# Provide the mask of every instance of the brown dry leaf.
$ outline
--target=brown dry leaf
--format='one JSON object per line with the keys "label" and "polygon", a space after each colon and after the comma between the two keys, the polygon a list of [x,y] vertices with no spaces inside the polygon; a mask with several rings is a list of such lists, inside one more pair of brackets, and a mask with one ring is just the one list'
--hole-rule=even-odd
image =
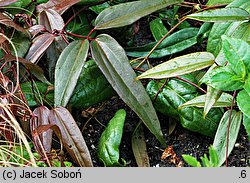
{"label": "brown dry leaf", "polygon": [[161,160],[165,160],[166,158],[170,157],[170,162],[176,165],[176,167],[181,167],[183,166],[183,162],[181,161],[180,160],[177,156],[173,149],[173,146],[170,146],[166,148],[162,154],[161,159]]}
{"label": "brown dry leaf", "polygon": [[86,118],[88,118],[94,116],[97,112],[98,111],[94,108],[89,108],[87,109],[82,111],[81,115]]}

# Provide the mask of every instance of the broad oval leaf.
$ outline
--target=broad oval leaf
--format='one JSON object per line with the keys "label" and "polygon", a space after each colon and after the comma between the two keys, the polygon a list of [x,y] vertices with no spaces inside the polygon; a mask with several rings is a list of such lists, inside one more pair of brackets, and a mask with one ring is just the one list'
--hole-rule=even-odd
{"label": "broad oval leaf", "polygon": [[33,63],[36,63],[38,60],[43,54],[52,43],[54,41],[55,37],[54,35],[47,33],[40,35],[34,39],[32,44],[25,58],[26,59]]}
{"label": "broad oval leaf", "polygon": [[230,65],[232,65],[232,67],[235,73],[239,74],[237,75],[242,75],[242,77],[245,77],[246,74],[245,67],[250,71],[250,45],[246,42],[241,39],[237,39],[228,37],[224,35],[220,38],[222,38],[223,51],[226,58]]}
{"label": "broad oval leaf", "polygon": [[55,106],[66,106],[71,96],[81,72],[87,57],[89,46],[89,42],[86,40],[82,41],[80,40],[76,40],[66,47],[62,53],[61,54],[57,62],[55,70]]}
{"label": "broad oval leaf", "polygon": [[109,99],[113,96],[117,94],[116,93],[111,86],[101,71],[93,60],[89,60],[85,64],[77,82],[77,84],[74,90],[70,100],[69,103],[74,107],[86,108],[89,107],[94,104],[102,102]]}
{"label": "broad oval leaf", "polygon": [[250,142],[250,118],[245,115],[243,117],[243,124],[248,135],[248,139]]}
{"label": "broad oval leaf", "polygon": [[[182,126],[187,129],[191,131],[197,132],[201,134],[213,137],[215,133],[218,126],[219,121],[222,116],[222,108],[213,108],[208,114],[204,120],[203,115],[203,110],[199,108],[195,107],[188,107],[178,108],[183,104],[188,101],[192,99],[198,95],[196,87],[193,86],[187,83],[174,78],[169,80],[163,88],[164,80],[150,81],[147,86],[147,91],[152,100],[155,100],[154,105],[156,109],[163,114],[172,118],[174,118],[180,121]],[[196,83],[194,76],[189,74],[181,76],[181,77],[191,82]],[[162,88],[161,92],[158,91]],[[158,94],[157,98],[154,97]]]}
{"label": "broad oval leaf", "polygon": [[136,75],[131,66],[123,48],[121,47],[115,39],[108,35],[102,34],[97,37],[96,39],[91,42],[91,51],[94,59],[97,64],[109,82],[118,94],[122,99],[141,119],[148,128],[156,137],[164,146],[166,141],[164,140],[159,121],[156,113],[151,101],[142,84],[139,80],[135,81]]}
{"label": "broad oval leaf", "polygon": [[46,29],[47,30],[51,31],[56,30],[62,30],[64,26],[64,21],[60,14],[54,10],[52,9],[46,9],[42,11],[39,15],[39,23],[40,25],[44,25]]}
{"label": "broad oval leaf", "polygon": [[64,146],[70,155],[75,161],[78,165],[85,167],[91,167],[93,166],[90,154],[87,146],[81,132],[72,116],[69,111],[65,108],[61,107],[56,107],[58,108],[55,108],[50,111],[49,118],[50,124],[53,124],[58,126],[61,132],[62,137],[62,141]]}
{"label": "broad oval leaf", "polygon": [[148,70],[139,76],[138,75],[137,79],[152,78],[156,79],[169,78],[173,77],[190,73],[199,70],[203,69],[213,64],[215,59],[213,55],[214,54],[212,54],[208,52],[196,52],[198,53],[193,53],[175,58],[158,65]]}
{"label": "broad oval leaf", "polygon": [[111,28],[120,27],[132,24],[133,23],[141,18],[154,12],[158,10],[166,7],[171,5],[183,2],[183,0],[153,0],[155,1],[147,0],[139,1],[137,1],[119,4],[105,9],[99,14],[95,21],[95,28],[98,29],[106,29]]}
{"label": "broad oval leaf", "polygon": [[248,20],[250,15],[246,10],[238,8],[225,8],[221,9],[209,10],[197,13],[196,13],[186,16],[190,19],[198,20],[206,22],[216,22],[235,21],[239,21]]}
{"label": "broad oval leaf", "polygon": [[118,166],[120,165],[119,161],[120,157],[119,148],[120,145],[123,132],[123,129],[126,116],[126,111],[123,109],[119,109],[115,114],[113,118],[109,121],[108,125],[102,134],[99,141],[98,146],[97,152],[99,159],[103,162],[105,166]]}
{"label": "broad oval leaf", "polygon": [[[242,122],[242,114],[239,110],[239,112],[229,110],[225,112],[221,120],[219,125],[214,139],[213,146],[217,153],[218,157],[218,166],[221,166],[224,162],[226,159],[226,148],[228,148],[228,154],[228,156],[231,152],[233,148],[237,138],[239,132],[240,126]],[[228,147],[227,146],[227,135],[229,119],[231,116],[231,122],[229,132],[229,140]]]}
{"label": "broad oval leaf", "polygon": [[[232,103],[233,98],[232,95],[226,93],[222,93],[220,96],[212,106],[213,107],[230,107]],[[183,108],[184,107],[192,106],[199,107],[205,107],[205,103],[206,101],[207,95],[202,95],[198,96],[194,98],[193,99],[188,101],[181,105],[180,105],[179,109]]]}
{"label": "broad oval leaf", "polygon": [[249,102],[250,100],[250,96],[244,88],[243,90],[241,90],[238,94],[236,99],[237,103],[237,104],[239,108],[244,114],[250,118],[250,106]]}
{"label": "broad oval leaf", "polygon": [[133,133],[132,138],[132,147],[133,153],[137,163],[138,167],[150,167],[150,164],[148,155],[147,150],[143,128],[142,124],[140,124],[135,130]]}

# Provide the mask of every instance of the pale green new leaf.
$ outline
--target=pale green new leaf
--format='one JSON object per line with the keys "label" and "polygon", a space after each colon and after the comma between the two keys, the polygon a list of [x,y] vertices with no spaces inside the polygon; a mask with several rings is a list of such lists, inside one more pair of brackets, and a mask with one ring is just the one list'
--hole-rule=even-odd
{"label": "pale green new leaf", "polygon": [[[179,109],[183,108],[184,107],[192,106],[199,107],[204,107],[205,105],[206,97],[207,97],[205,93],[204,95],[202,95],[198,96],[193,99],[188,101],[180,106],[179,105]],[[218,99],[212,106],[213,107],[227,107],[231,106],[231,104],[233,99],[232,95],[226,93],[222,93],[220,97]]]}
{"label": "pale green new leaf", "polygon": [[[203,115],[204,119],[205,117],[208,113],[209,111],[216,102],[221,97],[222,91],[220,90],[218,90],[209,85],[207,87],[207,91],[206,96],[204,110]],[[229,95],[230,96],[230,100],[226,99],[227,102],[232,102],[232,97],[233,96]],[[225,105],[231,106],[231,104],[228,105],[228,103]]]}
{"label": "pale green new leaf", "polygon": [[139,76],[138,75],[137,79],[152,78],[156,79],[169,78],[173,77],[190,73],[195,71],[200,70],[212,65],[214,62],[214,55],[208,52],[195,52],[197,53],[193,53],[178,57],[175,58],[158,65],[148,70]]}
{"label": "pale green new leaf", "polygon": [[120,27],[132,24],[133,23],[141,18],[154,12],[161,9],[174,4],[182,3],[184,1],[182,0],[153,0],[155,1],[149,0],[140,0],[142,1],[137,1],[119,4],[105,9],[98,15],[95,21],[95,28],[98,29],[106,29],[111,28]]}
{"label": "pale green new leaf", "polygon": [[117,93],[123,100],[141,119],[148,128],[164,146],[166,141],[164,140],[159,121],[156,113],[151,101],[144,87],[140,81],[135,81],[136,74],[132,68],[126,55],[124,50],[115,39],[110,36],[106,34],[101,34],[96,39],[91,42],[91,51],[94,59],[97,64],[111,85]]}
{"label": "pale green new leaf", "polygon": [[205,5],[210,6],[222,4],[228,4],[232,2],[234,0],[208,0],[207,4]]}
{"label": "pale green new leaf", "polygon": [[82,40],[78,40],[73,42],[64,49],[59,58],[56,65],[55,72],[55,106],[61,106],[65,107],[67,104],[69,100],[76,85],[78,79],[87,57],[89,47],[89,43],[87,40],[81,41]]}
{"label": "pale green new leaf", "polygon": [[[243,116],[241,112],[236,112],[235,110],[231,111],[230,110],[226,112],[225,113],[222,118],[219,125],[214,139],[213,146],[217,153],[219,161],[218,166],[221,166],[224,162],[226,159],[226,148],[228,148],[228,154],[228,156],[231,152],[233,148],[237,138],[242,120],[242,116]],[[227,136],[228,128],[229,118],[231,118],[231,121],[229,131],[229,138],[228,147],[227,146]]]}
{"label": "pale green new leaf", "polygon": [[235,21],[239,21],[248,20],[250,15],[246,10],[238,8],[223,8],[221,9],[209,10],[197,13],[196,13],[186,16],[190,19],[198,20],[206,22],[216,22]]}

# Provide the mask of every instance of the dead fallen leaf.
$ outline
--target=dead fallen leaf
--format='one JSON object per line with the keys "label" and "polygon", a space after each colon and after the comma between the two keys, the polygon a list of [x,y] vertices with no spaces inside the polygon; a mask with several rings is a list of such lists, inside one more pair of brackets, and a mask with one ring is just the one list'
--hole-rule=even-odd
{"label": "dead fallen leaf", "polygon": [[181,167],[183,166],[183,162],[179,159],[173,149],[173,146],[170,146],[166,148],[162,154],[161,159],[161,160],[165,160],[166,158],[170,157],[170,160],[169,161],[174,164],[177,166],[175,167]]}

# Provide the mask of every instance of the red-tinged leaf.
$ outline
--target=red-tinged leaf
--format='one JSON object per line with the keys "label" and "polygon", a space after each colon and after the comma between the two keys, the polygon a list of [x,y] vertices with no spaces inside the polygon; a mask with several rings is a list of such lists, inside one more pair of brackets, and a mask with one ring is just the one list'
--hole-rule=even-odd
{"label": "red-tinged leaf", "polygon": [[45,30],[45,26],[43,25],[35,25],[29,28],[28,29],[28,30],[30,33],[32,37],[34,37],[42,31]]}
{"label": "red-tinged leaf", "polygon": [[62,141],[64,146],[70,155],[76,162],[79,165],[85,167],[91,167],[93,166],[90,154],[87,146],[81,132],[72,116],[69,111],[65,108],[61,107],[58,107],[51,110],[49,116],[49,120],[51,124],[53,124],[57,125],[60,129],[62,136]]}
{"label": "red-tinged leaf", "polygon": [[54,41],[55,37],[54,35],[47,33],[45,34],[43,34],[34,39],[32,44],[28,52],[28,53],[25,58],[26,59],[33,63],[36,63],[38,60],[51,44]]}
{"label": "red-tinged leaf", "polygon": [[45,9],[53,9],[57,11],[57,12],[61,14],[68,9],[68,8],[81,1],[82,0],[50,0],[46,3],[42,4],[38,6],[37,5],[37,10],[40,12],[44,10]]}
{"label": "red-tinged leaf", "polygon": [[41,137],[40,139],[41,134],[42,134],[52,131],[52,133],[55,132],[55,133],[59,139],[60,140],[61,148],[61,152],[63,148],[62,143],[62,135],[60,130],[58,126],[56,125],[49,124],[47,125],[41,125],[34,129],[31,134],[33,138],[34,143],[36,151],[42,156],[44,155],[43,150],[41,148]]}
{"label": "red-tinged leaf", "polygon": [[7,6],[11,4],[16,2],[18,0],[0,0],[0,7],[5,6]]}
{"label": "red-tinged leaf", "polygon": [[62,30],[64,26],[64,21],[60,14],[54,10],[52,9],[46,9],[40,13],[39,18],[39,23],[40,25],[44,25],[47,30],[52,31],[56,29],[57,30]]}
{"label": "red-tinged leaf", "polygon": [[1,44],[5,41],[6,41],[6,38],[4,37],[0,34],[1,35],[0,38],[0,46],[1,48]]}
{"label": "red-tinged leaf", "polygon": [[[35,64],[26,60],[27,59],[19,58],[18,57],[18,61],[24,65],[30,72],[32,74],[38,79],[43,82],[49,84],[47,85],[51,85],[51,84],[46,78],[44,74],[44,72],[42,68]],[[3,57],[7,62],[16,61],[16,57],[12,55],[8,54]]]}
{"label": "red-tinged leaf", "polygon": [[0,14],[0,24],[3,24],[7,26],[12,27],[17,30],[22,32],[26,34],[28,33],[25,29],[15,23],[9,18],[3,14],[1,12]]}
{"label": "red-tinged leaf", "polygon": [[[49,123],[49,122],[48,118],[50,111],[46,106],[42,106],[37,108],[33,111],[33,114],[37,117],[33,118],[31,125],[31,131],[32,131],[38,128],[39,126],[44,125],[48,125]],[[39,148],[43,148],[44,149],[46,153],[50,153],[51,149],[52,141],[52,135],[53,131],[51,129],[47,129],[47,130],[42,131],[40,135],[39,136],[41,144],[44,147],[41,147],[39,141],[38,143],[38,139],[34,139],[35,149],[36,147],[37,152],[44,152],[39,150],[41,149]]]}

